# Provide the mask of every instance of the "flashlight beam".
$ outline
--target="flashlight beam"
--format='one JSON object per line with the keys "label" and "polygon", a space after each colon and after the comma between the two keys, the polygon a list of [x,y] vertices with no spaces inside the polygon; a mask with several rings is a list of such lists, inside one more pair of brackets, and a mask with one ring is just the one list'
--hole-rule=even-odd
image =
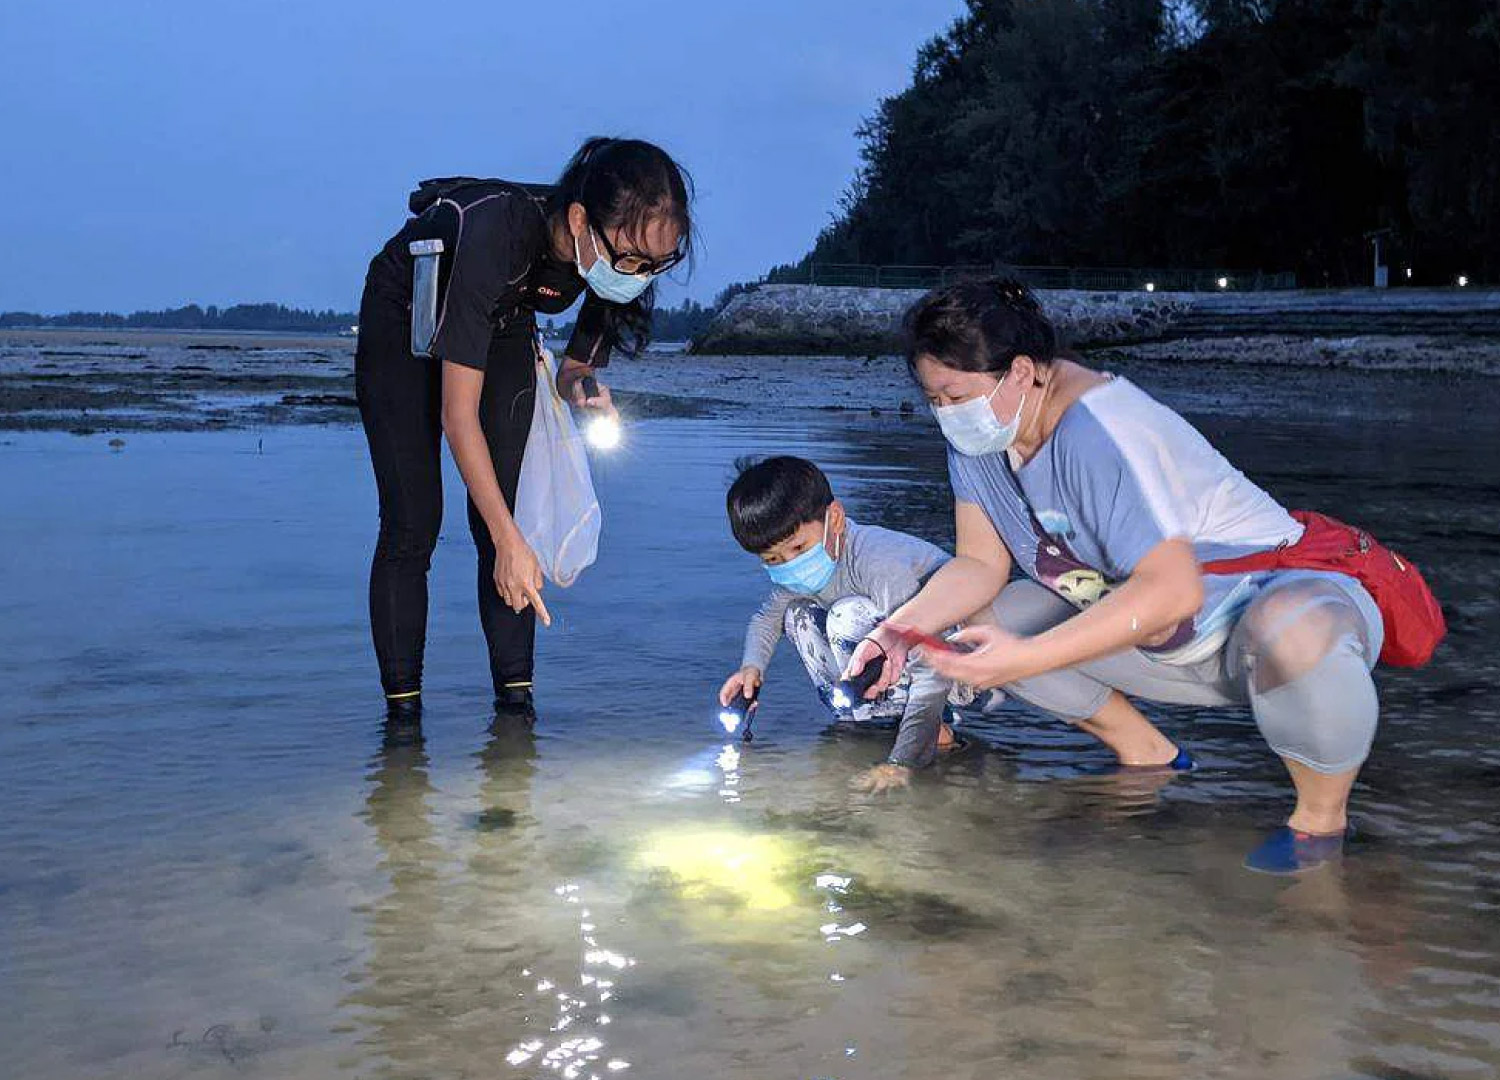
{"label": "flashlight beam", "polygon": [[620,445],[623,435],[622,426],[618,418],[611,416],[598,416],[588,421],[585,428],[585,438],[589,445],[600,450],[612,450]]}

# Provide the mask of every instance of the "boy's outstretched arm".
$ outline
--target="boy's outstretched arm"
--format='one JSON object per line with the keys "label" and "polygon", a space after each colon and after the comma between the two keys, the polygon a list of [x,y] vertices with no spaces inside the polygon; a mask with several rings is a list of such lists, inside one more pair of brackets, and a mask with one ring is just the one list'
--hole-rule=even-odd
{"label": "boy's outstretched arm", "polygon": [[906,785],[916,770],[931,765],[938,755],[938,739],[948,698],[948,682],[924,664],[911,664],[912,682],[900,726],[895,733],[895,742],[884,762],[853,777],[852,786],[872,795]]}
{"label": "boy's outstretched arm", "polygon": [[796,596],[791,591],[777,587],[768,596],[750,620],[747,628],[740,668],[754,667],[763,673],[767,671],[776,647],[782,637],[786,610]]}
{"label": "boy's outstretched arm", "polygon": [[925,767],[937,759],[939,736],[946,706],[949,682],[924,663],[910,664],[911,679],[907,701],[894,744],[888,756],[887,763],[913,769]]}
{"label": "boy's outstretched arm", "polygon": [[924,664],[918,663],[910,667],[912,677],[907,702],[894,744],[886,762],[862,773],[853,780],[856,789],[871,793],[878,793],[907,785],[913,772],[932,763],[937,757],[949,683]]}

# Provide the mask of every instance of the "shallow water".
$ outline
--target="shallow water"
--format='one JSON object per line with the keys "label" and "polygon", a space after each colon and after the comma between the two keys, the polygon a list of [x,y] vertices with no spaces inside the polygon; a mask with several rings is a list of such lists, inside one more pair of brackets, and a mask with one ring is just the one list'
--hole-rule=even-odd
{"label": "shallow water", "polygon": [[[725,745],[710,707],[763,577],[722,526],[722,493],[737,453],[786,449],[822,461],[857,518],[945,537],[949,531],[939,443],[929,424],[787,412],[781,426],[737,418],[641,422],[601,472],[607,539],[600,563],[555,602],[556,626],[542,635],[537,732],[490,726],[469,542],[455,495],[434,564],[427,714],[421,733],[383,725],[364,623],[363,582],[375,511],[359,431],[340,427],[127,437],[124,448],[61,435],[0,435],[0,654],[9,660],[0,723],[0,990],[0,1074],[31,1077],[132,1076],[1144,1077],[1482,1077],[1500,1070],[1500,754],[1496,686],[1500,423],[1492,405],[1411,385],[1379,423],[1304,420],[1314,409],[1198,419],[1241,466],[1288,501],[1356,518],[1421,562],[1449,607],[1454,635],[1431,669],[1382,675],[1383,728],[1355,798],[1361,837],[1341,867],[1292,882],[1245,874],[1239,860],[1287,807],[1287,785],[1244,715],[1179,709],[1159,714],[1206,766],[1155,791],[1084,777],[1103,757],[1082,738],[1018,712],[968,726],[975,746],[894,799],[850,795],[848,777],[884,754],[886,735],[827,733],[786,649],[772,668],[755,744]],[[1304,375],[1299,398],[1350,401],[1353,383]]]}

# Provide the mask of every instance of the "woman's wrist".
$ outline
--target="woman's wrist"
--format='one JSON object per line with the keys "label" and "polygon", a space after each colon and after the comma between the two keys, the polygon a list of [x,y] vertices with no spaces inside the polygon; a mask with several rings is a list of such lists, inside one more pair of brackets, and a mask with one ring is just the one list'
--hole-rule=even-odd
{"label": "woman's wrist", "polygon": [[524,539],[513,517],[507,513],[500,519],[489,523],[489,530],[492,542],[497,550],[506,548]]}

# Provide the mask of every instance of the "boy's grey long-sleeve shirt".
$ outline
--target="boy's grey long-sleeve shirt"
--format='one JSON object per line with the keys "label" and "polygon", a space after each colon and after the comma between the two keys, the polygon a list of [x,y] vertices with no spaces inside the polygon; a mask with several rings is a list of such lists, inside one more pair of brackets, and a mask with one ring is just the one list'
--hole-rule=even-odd
{"label": "boy's grey long-sleeve shirt", "polygon": [[[797,598],[811,599],[826,607],[845,597],[862,596],[873,602],[884,618],[917,594],[933,573],[952,558],[945,551],[928,542],[904,533],[847,521],[842,550],[834,576],[821,592],[805,597],[781,587],[774,588],[748,625],[742,664],[765,671],[782,636],[786,609]],[[910,665],[911,678],[909,695],[889,761],[911,767],[924,767],[936,758],[938,733],[950,684],[920,660]]]}

